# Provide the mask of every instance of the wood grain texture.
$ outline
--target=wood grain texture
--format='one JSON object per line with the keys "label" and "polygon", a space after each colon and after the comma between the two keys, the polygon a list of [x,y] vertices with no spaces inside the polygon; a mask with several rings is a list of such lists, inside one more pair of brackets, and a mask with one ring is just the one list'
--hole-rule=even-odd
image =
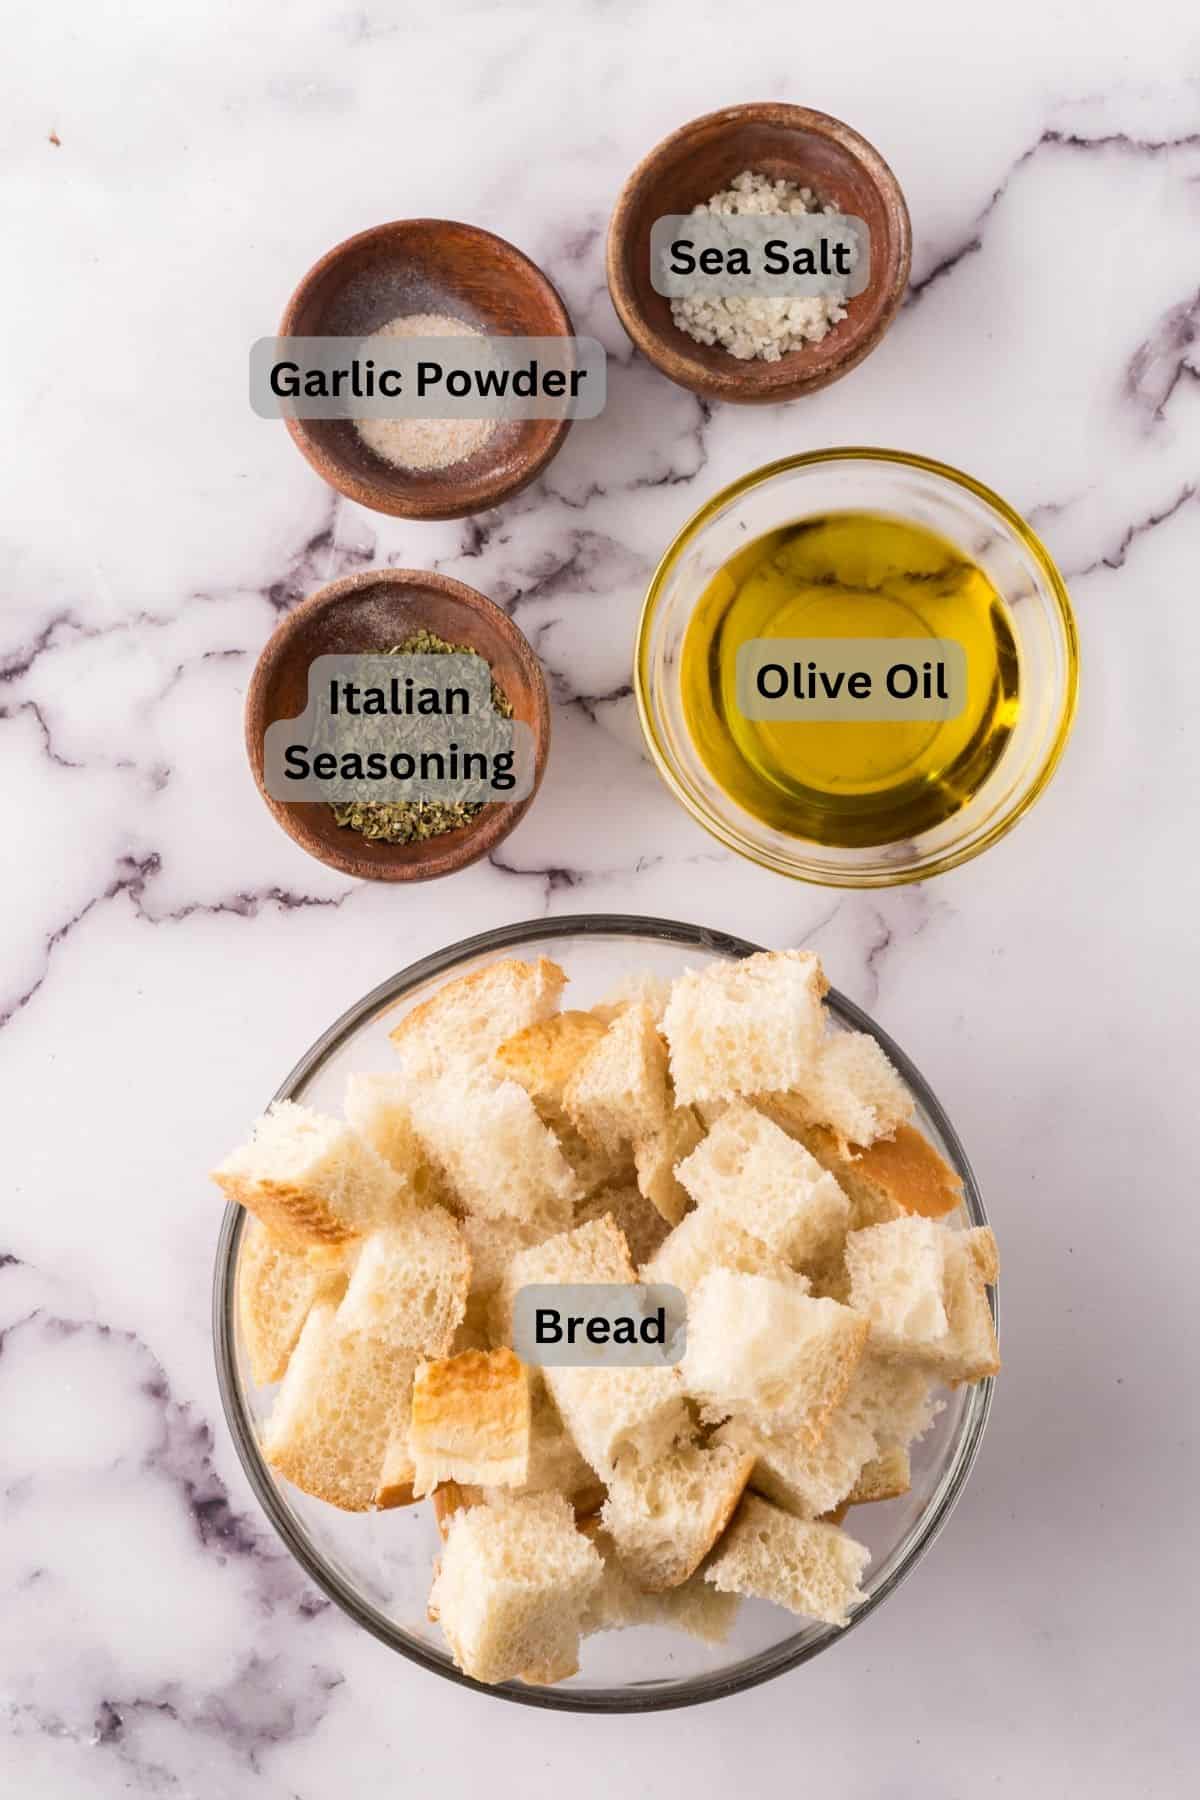
{"label": "wood grain texture", "polygon": [[[541,666],[526,639],[499,608],[472,588],[438,573],[390,569],[359,573],[328,584],[285,616],[262,651],[248,687],[244,739],[258,790],[278,823],[301,847],[327,865],[358,879],[406,882],[430,880],[465,867],[487,854],[511,832],[535,798],[544,772],[550,737],[549,707]],[[529,796],[516,802],[488,802],[470,823],[429,840],[403,845],[376,842],[336,823],[328,802],[281,801],[268,794],[264,777],[264,733],[271,722],[301,716],[306,704],[310,663],[320,654],[383,653],[416,631],[429,630],[449,642],[468,645],[486,659],[513,708],[513,716],[531,727],[534,743],[534,782]]]}
{"label": "wood grain texture", "polygon": [[[639,350],[669,379],[707,398],[750,404],[782,403],[826,386],[855,368],[881,341],[904,296],[911,260],[911,232],[907,207],[893,172],[877,151],[851,127],[828,115],[799,106],[764,101],[736,106],[697,118],[661,142],[635,169],[623,187],[610,223],[607,247],[607,275],[611,297],[625,330]],[[654,221],[665,214],[684,213],[727,187],[745,169],[812,188],[820,201],[867,221],[871,245],[870,281],[864,292],[848,301],[848,316],[819,343],[788,353],[776,362],[738,360],[722,347],[696,343],[673,322],[670,302],[651,285],[650,236]]]}

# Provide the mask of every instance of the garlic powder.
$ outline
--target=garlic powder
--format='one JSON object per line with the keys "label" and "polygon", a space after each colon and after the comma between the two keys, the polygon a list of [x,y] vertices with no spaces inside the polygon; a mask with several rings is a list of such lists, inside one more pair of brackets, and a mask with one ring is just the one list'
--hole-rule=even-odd
{"label": "garlic powder", "polygon": [[[355,419],[354,426],[361,440],[380,457],[395,467],[425,471],[450,467],[469,458],[492,437],[498,421],[493,418],[468,419],[384,418]],[[364,348],[386,353],[386,343],[379,340],[421,338],[480,337],[484,334],[458,318],[440,314],[399,315],[375,331]]]}

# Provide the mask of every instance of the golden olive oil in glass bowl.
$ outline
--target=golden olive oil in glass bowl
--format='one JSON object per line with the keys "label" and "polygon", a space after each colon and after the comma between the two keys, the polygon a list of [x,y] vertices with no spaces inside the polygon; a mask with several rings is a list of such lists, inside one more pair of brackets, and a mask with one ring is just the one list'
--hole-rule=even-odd
{"label": "golden olive oil in glass bowl", "polygon": [[[1069,598],[1048,553],[1020,518],[988,489],[946,466],[896,452],[848,449],[790,458],[754,472],[716,495],[677,536],[655,574],[643,611],[635,665],[635,688],[646,741],[660,772],[689,811],[728,847],[782,873],[830,885],[879,886],[927,877],[965,861],[1004,835],[1045,787],[1066,742],[1076,699],[1077,645]],[[802,717],[824,678],[835,682],[852,639],[867,649],[896,645],[919,681],[940,667],[919,654],[950,643],[962,673],[949,716],[879,716]],[[738,680],[738,652],[778,642],[780,655],[772,673],[805,698],[786,718],[749,716]]]}

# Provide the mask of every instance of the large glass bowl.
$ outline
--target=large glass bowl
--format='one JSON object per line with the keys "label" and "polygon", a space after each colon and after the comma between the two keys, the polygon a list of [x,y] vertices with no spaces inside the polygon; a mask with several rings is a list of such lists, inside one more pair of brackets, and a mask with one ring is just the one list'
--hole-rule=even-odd
{"label": "large glass bowl", "polygon": [[[275,1390],[254,1386],[234,1305],[244,1212],[230,1205],[221,1228],[214,1283],[214,1333],[219,1384],[227,1419],[249,1481],[278,1534],[312,1579],[356,1622],[415,1663],[481,1693],[538,1707],[596,1712],[646,1711],[695,1703],[734,1693],[796,1667],[836,1643],[843,1633],[757,1601],[743,1601],[728,1643],[716,1648],[664,1628],[640,1627],[586,1638],[580,1674],[557,1686],[483,1686],[459,1674],[425,1611],[438,1536],[429,1504],[374,1514],[347,1514],[303,1494],[273,1472],[261,1454],[258,1438]],[[466,940],[402,970],[349,1009],[302,1057],[275,1095],[339,1112],[346,1073],[395,1066],[387,1034],[402,1013],[445,981],[505,954],[552,956],[570,977],[570,1004],[583,1007],[600,998],[624,973],[645,969],[670,977],[720,958],[740,958],[759,948],[738,938],[679,923],[619,915],[586,915],[510,926]],[[913,1450],[912,1491],[899,1500],[854,1509],[851,1530],[871,1550],[864,1603],[849,1628],[857,1629],[918,1563],[949,1516],[975,1459],[989,1411],[992,1383],[943,1392],[947,1403],[930,1434]],[[838,1022],[873,1033],[911,1087],[920,1124],[963,1178],[963,1224],[986,1224],[981,1198],[960,1144],[937,1100],[910,1061],[859,1009],[832,990],[827,1001]]]}
{"label": "large glass bowl", "polygon": [[[965,862],[1003,837],[1044,790],[1063,751],[1075,711],[1078,665],[1077,633],[1066,588],[1045,547],[1019,515],[989,489],[953,468],[907,453],[863,448],[843,448],[786,458],[752,472],[715,495],[686,525],[670,545],[653,577],[640,618],[633,683],[646,744],[661,775],[690,813],[722,843],[761,865],[796,878],[841,887],[877,887],[927,878]],[[870,512],[926,526],[954,544],[986,572],[1008,609],[1017,651],[1020,706],[1013,732],[993,770],[969,801],[943,822],[913,838],[874,847],[832,847],[782,833],[742,807],[714,779],[693,743],[684,712],[680,675],[683,641],[694,610],[712,577],[735,552],[777,528],[838,511]]]}

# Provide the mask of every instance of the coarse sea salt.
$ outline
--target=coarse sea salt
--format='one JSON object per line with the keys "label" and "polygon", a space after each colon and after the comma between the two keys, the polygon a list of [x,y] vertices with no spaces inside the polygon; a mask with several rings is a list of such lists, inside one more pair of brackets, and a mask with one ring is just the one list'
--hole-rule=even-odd
{"label": "coarse sea salt", "polygon": [[[671,300],[673,321],[698,343],[720,346],[737,359],[773,362],[795,349],[822,341],[832,327],[846,317],[845,303],[834,294],[813,297],[721,298],[695,296]],[[746,170],[727,188],[691,210],[696,214],[785,216],[820,211],[831,214],[837,210],[832,206],[821,207],[809,188]]]}

